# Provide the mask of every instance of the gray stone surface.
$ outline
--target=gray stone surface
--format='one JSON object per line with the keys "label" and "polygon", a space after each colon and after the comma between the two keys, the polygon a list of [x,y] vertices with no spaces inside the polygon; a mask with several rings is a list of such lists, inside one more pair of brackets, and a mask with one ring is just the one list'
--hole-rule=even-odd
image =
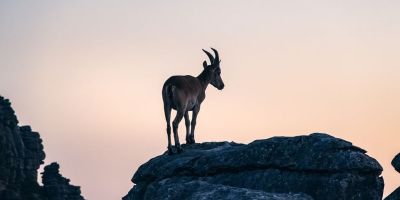
{"label": "gray stone surface", "polygon": [[[123,200],[142,199],[159,199],[152,196],[158,194],[168,196],[174,194],[174,189],[168,185],[178,185],[190,183],[191,187],[187,187],[178,194],[181,199],[191,199],[191,194],[200,194],[208,190],[213,191],[219,191],[219,187],[229,187],[246,189],[273,194],[287,195],[299,194],[298,198],[306,198],[300,194],[306,194],[317,200],[360,199],[378,200],[382,199],[383,185],[383,180],[380,176],[382,169],[376,160],[366,155],[366,151],[353,145],[349,142],[324,134],[316,133],[308,136],[286,137],[275,137],[268,139],[255,141],[247,145],[224,142],[220,142],[184,145],[184,153],[170,156],[164,154],[156,157],[139,167],[131,180],[136,184]],[[215,187],[204,190],[200,187],[194,187],[193,185],[200,185],[208,183],[207,187]],[[167,179],[167,186],[159,185]]]}
{"label": "gray stone surface", "polygon": [[[158,182],[154,182],[148,186],[145,195],[145,199],[155,199],[174,200],[178,199],[197,200],[201,199],[208,200],[221,200],[225,199],[244,200],[312,200],[312,198],[306,195],[302,194],[286,194],[268,193],[263,191],[244,188],[234,187],[229,186],[220,184],[213,184],[206,181],[194,180],[190,178],[178,178],[168,179],[168,178]],[[166,193],[166,191],[170,191]]]}

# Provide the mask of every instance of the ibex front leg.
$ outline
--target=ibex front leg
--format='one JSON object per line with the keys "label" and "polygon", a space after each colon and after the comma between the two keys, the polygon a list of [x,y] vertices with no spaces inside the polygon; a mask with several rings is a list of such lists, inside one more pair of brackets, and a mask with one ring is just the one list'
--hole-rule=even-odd
{"label": "ibex front leg", "polygon": [[174,135],[175,145],[177,149],[178,153],[182,152],[182,147],[180,145],[178,132],[178,128],[179,124],[183,117],[184,113],[185,112],[181,111],[177,110],[177,114],[172,124],[173,124],[173,131]]}
{"label": "ibex front leg", "polygon": [[189,139],[188,144],[193,144],[195,143],[194,134],[197,118],[198,114],[200,110],[200,106],[196,106],[193,110],[192,116],[191,127],[191,133]]}
{"label": "ibex front leg", "polygon": [[186,132],[186,143],[189,144],[190,142],[189,143],[190,139],[189,140],[190,132],[190,121],[188,111],[186,111],[184,116],[185,120]]}

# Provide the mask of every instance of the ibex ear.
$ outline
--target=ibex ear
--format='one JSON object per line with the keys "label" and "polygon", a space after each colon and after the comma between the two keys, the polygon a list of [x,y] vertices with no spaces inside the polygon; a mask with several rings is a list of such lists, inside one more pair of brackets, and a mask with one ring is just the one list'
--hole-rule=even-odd
{"label": "ibex ear", "polygon": [[207,62],[205,60],[203,63],[203,67],[206,68],[207,66]]}

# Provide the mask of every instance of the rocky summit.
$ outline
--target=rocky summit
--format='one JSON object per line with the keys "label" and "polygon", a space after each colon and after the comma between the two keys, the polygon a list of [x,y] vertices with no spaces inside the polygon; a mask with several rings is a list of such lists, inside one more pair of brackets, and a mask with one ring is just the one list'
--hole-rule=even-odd
{"label": "rocky summit", "polygon": [[303,199],[326,200],[350,199],[355,200],[382,200],[384,182],[381,176],[382,168],[376,160],[366,155],[366,151],[358,147],[354,146],[350,142],[321,133],[315,133],[306,136],[286,137],[275,137],[261,140],[257,140],[246,145],[232,142],[210,142],[183,146],[184,152],[180,154],[170,155],[164,154],[156,157],[139,167],[132,179],[134,186],[122,200],[183,199],[263,199],[276,200],[280,199],[297,200]]}
{"label": "rocky summit", "polygon": [[39,133],[32,131],[31,126],[19,126],[17,118],[9,100],[0,96],[0,200],[83,200],[79,187],[69,185],[68,181],[60,181],[57,167],[57,173],[50,173],[49,169],[53,167],[53,169],[55,164],[45,167],[43,182],[43,186],[39,185],[37,179],[39,166],[44,163],[45,155],[44,148]]}

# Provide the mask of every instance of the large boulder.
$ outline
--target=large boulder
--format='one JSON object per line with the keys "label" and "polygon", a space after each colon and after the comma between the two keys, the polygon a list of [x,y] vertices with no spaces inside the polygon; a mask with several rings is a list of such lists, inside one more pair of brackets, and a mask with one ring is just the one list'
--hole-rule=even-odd
{"label": "large boulder", "polygon": [[277,137],[255,141],[247,145],[225,142],[216,142],[188,145],[184,145],[184,153],[169,156],[165,153],[152,159],[141,166],[133,176],[132,181],[135,185],[123,199],[127,200],[140,199],[166,199],[176,197],[180,199],[207,199],[215,196],[219,199],[247,199],[242,194],[246,191],[253,194],[256,199],[257,195],[274,196],[279,199],[286,195],[286,199],[306,199],[311,197],[316,200],[335,200],[340,199],[367,200],[382,200],[384,182],[381,176],[382,168],[376,160],[366,155],[366,151],[344,140],[336,138],[326,134],[315,133],[308,136],[286,137]]}

